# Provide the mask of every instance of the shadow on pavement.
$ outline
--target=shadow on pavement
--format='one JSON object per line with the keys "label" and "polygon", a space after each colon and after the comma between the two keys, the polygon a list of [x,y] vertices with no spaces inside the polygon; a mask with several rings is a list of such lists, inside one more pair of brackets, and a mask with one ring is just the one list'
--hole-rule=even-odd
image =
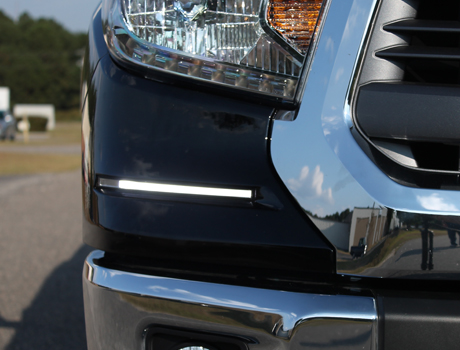
{"label": "shadow on pavement", "polygon": [[76,349],[81,350],[86,349],[86,341],[84,321],[82,285],[82,270],[84,260],[92,249],[86,246],[82,246],[71,259],[57,267],[46,280],[30,306],[24,311],[21,322],[7,325],[15,329],[15,335],[5,350],[13,350],[32,349],[36,350],[63,349],[69,350]]}

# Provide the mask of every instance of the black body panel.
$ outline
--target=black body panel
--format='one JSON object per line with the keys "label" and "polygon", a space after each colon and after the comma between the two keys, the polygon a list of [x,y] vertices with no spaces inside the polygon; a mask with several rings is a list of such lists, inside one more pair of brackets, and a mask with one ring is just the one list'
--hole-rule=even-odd
{"label": "black body panel", "polygon": [[[335,256],[333,248],[312,223],[285,188],[273,167],[269,153],[269,138],[273,108],[257,103],[244,102],[226,97],[153,81],[123,69],[116,65],[108,55],[99,58],[93,48],[105,45],[100,32],[92,30],[90,41],[87,67],[96,67],[94,73],[87,69],[88,90],[83,123],[84,161],[84,203],[87,222],[84,226],[84,239],[87,244],[113,253],[135,255],[160,260],[173,259],[188,264],[194,262],[224,266],[252,267],[268,270],[277,276],[284,270],[292,271],[292,275],[301,276],[306,272],[335,273]],[[214,186],[226,188],[252,188],[258,195],[248,203],[227,199],[209,200],[191,196],[158,195],[101,188],[96,186],[98,177],[202,186]]]}

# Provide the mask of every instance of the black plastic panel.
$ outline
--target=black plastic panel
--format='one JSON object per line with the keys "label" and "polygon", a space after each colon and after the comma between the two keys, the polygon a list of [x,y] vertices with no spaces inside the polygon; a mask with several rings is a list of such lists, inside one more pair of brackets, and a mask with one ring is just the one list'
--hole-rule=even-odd
{"label": "black plastic panel", "polygon": [[412,19],[416,16],[416,11],[418,4],[418,0],[408,0],[404,1],[398,0],[385,0],[380,3],[377,15],[370,34],[371,38],[366,44],[366,49],[360,69],[358,81],[358,87],[373,81],[393,81],[402,79],[404,72],[404,64],[400,62],[384,60],[376,57],[375,52],[387,48],[408,45],[411,36],[404,33],[399,33],[395,35],[382,29],[385,25],[399,21],[401,18]]}
{"label": "black plastic panel", "polygon": [[377,52],[376,55],[377,57],[391,60],[400,59],[421,59],[444,60],[460,60],[460,48],[436,47],[426,47],[406,46],[397,47],[391,48]]}
{"label": "black plastic panel", "polygon": [[398,183],[408,186],[436,189],[438,188],[456,190],[460,189],[458,178],[459,170],[459,138],[460,124],[456,117],[460,110],[460,21],[460,3],[455,0],[440,0],[435,7],[430,0],[388,0],[381,2],[379,12],[367,43],[365,56],[361,66],[353,99],[353,114],[356,130],[353,134],[355,138],[372,161],[387,175]]}
{"label": "black plastic panel", "polygon": [[356,109],[356,118],[361,128],[368,137],[417,141],[425,141],[445,143],[459,143],[460,125],[457,118],[460,111],[460,87],[419,85],[407,84],[371,83],[360,88]]}
{"label": "black plastic panel", "polygon": [[417,293],[411,293],[411,295],[401,296],[381,297],[379,305],[384,309],[380,310],[383,324],[383,350],[398,350],[402,349],[421,350],[446,349],[458,349],[460,342],[460,301],[457,295],[448,294],[426,295],[417,295]]}
{"label": "black plastic panel", "polygon": [[446,21],[424,20],[404,20],[393,23],[384,26],[383,30],[393,32],[397,31],[404,32],[440,32],[445,33],[460,32],[460,22],[456,21]]}

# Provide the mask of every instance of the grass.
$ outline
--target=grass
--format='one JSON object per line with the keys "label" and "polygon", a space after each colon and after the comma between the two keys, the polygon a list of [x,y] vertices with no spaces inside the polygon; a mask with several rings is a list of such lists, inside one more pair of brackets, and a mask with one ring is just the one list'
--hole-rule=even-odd
{"label": "grass", "polygon": [[81,122],[62,122],[56,124],[55,130],[49,131],[50,138],[45,141],[49,144],[54,145],[54,144],[58,145],[63,144],[81,144]]}
{"label": "grass", "polygon": [[31,174],[68,171],[78,169],[81,163],[81,156],[72,154],[70,155],[54,154],[10,153],[0,153],[0,175],[10,175]]}
{"label": "grass", "polygon": [[[81,123],[72,121],[73,122],[57,122],[55,130],[39,132],[30,132],[30,139],[28,144],[26,144],[21,140],[17,140],[14,142],[0,142],[0,152],[4,149],[8,149],[8,147],[20,147],[39,146],[58,145],[81,144]],[[19,131],[16,135],[23,135]]]}
{"label": "grass", "polygon": [[[25,144],[22,140],[0,142],[0,175],[11,175],[30,174],[76,170],[81,166],[81,154],[59,154],[59,146],[72,145],[81,145],[81,123],[73,121],[71,122],[58,122],[54,131],[31,133],[29,143]],[[38,149],[43,146],[49,146],[56,147],[56,152],[42,153],[29,151],[31,147]]]}
{"label": "grass", "polygon": [[70,122],[80,122],[82,114],[79,108],[74,108],[76,109],[64,110],[56,110],[56,112],[55,116],[57,121]]}

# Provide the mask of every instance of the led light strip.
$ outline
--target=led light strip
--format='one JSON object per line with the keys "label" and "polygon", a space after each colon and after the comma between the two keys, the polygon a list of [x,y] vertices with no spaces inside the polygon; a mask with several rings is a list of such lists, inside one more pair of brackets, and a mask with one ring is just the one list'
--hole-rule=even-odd
{"label": "led light strip", "polygon": [[145,182],[141,182],[126,180],[121,180],[99,179],[99,185],[103,187],[108,187],[131,190],[150,192],[193,195],[236,198],[251,199],[252,197],[252,190],[217,188],[196,186],[176,185],[159,183]]}

